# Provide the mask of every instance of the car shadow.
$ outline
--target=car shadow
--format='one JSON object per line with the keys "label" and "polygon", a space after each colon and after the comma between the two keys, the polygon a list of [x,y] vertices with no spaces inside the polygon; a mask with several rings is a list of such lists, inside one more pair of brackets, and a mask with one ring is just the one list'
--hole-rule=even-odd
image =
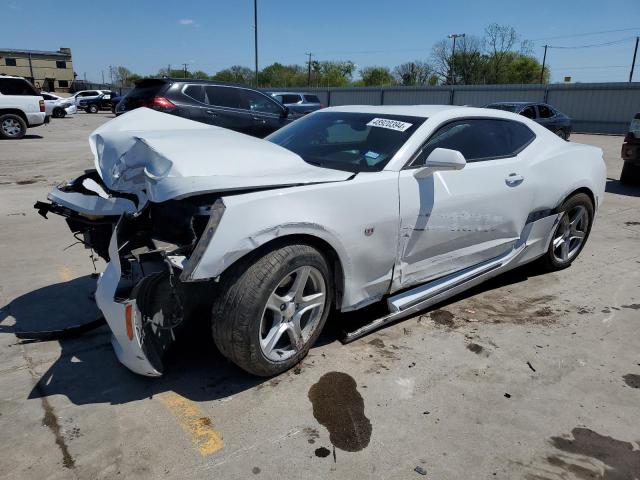
{"label": "car shadow", "polygon": [[[30,399],[60,394],[65,396],[76,405],[100,403],[121,404],[150,397],[170,390],[194,401],[206,401],[230,396],[263,383],[266,379],[249,375],[225,359],[217,350],[211,337],[208,317],[206,313],[198,318],[194,318],[164,359],[165,371],[161,378],[148,378],[134,374],[118,362],[110,343],[110,331],[106,325],[76,338],[57,339],[61,349],[60,356],[39,379],[29,395]],[[35,290],[19,297],[0,309],[0,323],[8,317],[15,319],[11,326],[0,325],[0,334],[13,334],[17,332],[55,330],[94,320],[101,315],[92,298],[96,280],[89,275],[66,282],[59,283]],[[23,344],[27,356],[35,340],[18,340],[18,344]]]}
{"label": "car shadow", "polygon": [[640,187],[636,186],[636,187],[622,184],[619,180],[611,178],[607,178],[605,190],[607,193],[611,193],[625,196],[640,197]]}
{"label": "car shadow", "polygon": [[[39,379],[28,398],[63,395],[76,405],[101,403],[122,404],[172,391],[194,401],[209,401],[230,396],[258,386],[268,380],[248,374],[224,358],[217,350],[211,337],[208,310],[194,317],[164,358],[165,373],[161,378],[148,378],[134,374],[118,362],[110,343],[110,331],[106,325],[76,338],[57,339],[61,349],[60,356]],[[88,275],[69,281],[55,284],[35,290],[15,299],[0,310],[0,323],[10,316],[16,322],[9,326],[0,325],[0,335],[28,331],[57,330],[71,325],[94,320],[101,315],[92,298],[96,280]],[[318,348],[339,340],[344,329],[353,330],[385,314],[385,302],[381,301],[356,312],[346,313],[333,312],[314,348]],[[533,266],[524,266],[501,275],[420,313],[425,313],[483,292],[524,281],[543,272]],[[27,356],[34,340],[21,340]]]}

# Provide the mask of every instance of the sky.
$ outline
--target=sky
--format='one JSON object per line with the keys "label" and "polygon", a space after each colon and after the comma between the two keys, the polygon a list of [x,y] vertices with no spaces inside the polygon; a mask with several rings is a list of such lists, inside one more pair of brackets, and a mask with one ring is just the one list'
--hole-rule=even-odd
{"label": "sky", "polygon": [[[408,61],[429,59],[432,45],[453,33],[481,36],[486,26],[492,23],[514,26],[522,40],[532,40],[534,55],[542,61],[543,45],[548,43],[547,64],[551,70],[551,82],[560,82],[566,75],[579,82],[628,81],[636,34],[640,36],[640,0],[508,0],[457,0],[453,1],[409,0],[258,0],[259,65],[263,67],[274,62],[304,64],[307,52],[312,52],[317,60],[353,60],[359,68],[375,65],[392,67]],[[93,81],[108,78],[109,66],[122,65],[141,75],[154,74],[168,65],[178,69],[185,62],[190,70],[203,70],[210,74],[235,64],[254,68],[253,0],[183,0],[179,2],[160,0],[110,0],[105,3],[70,0],[58,2],[35,0],[0,0],[0,48],[47,50],[69,47],[72,51],[75,71]],[[640,81],[640,53],[633,80]],[[587,48],[554,48],[599,45]]]}

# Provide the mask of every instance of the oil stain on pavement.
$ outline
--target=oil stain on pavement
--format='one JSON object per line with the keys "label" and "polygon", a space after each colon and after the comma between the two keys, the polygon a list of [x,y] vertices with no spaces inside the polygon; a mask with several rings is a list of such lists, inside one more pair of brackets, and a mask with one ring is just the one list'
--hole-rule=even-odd
{"label": "oil stain on pavement", "polygon": [[623,376],[623,379],[628,386],[632,388],[640,389],[640,375],[634,374],[627,374]]}
{"label": "oil stain on pavement", "polygon": [[307,395],[313,406],[313,414],[317,421],[325,427],[329,432],[331,443],[339,449],[350,452],[356,452],[362,450],[368,446],[372,431],[372,425],[369,419],[365,416],[363,398],[357,390],[357,385],[354,379],[346,373],[338,372],[329,372],[322,376],[310,389]]}
{"label": "oil stain on pavement", "polygon": [[[619,440],[598,433],[587,428],[575,428],[571,431],[573,439],[567,436],[551,437],[551,443],[555,448],[573,456],[561,455],[552,455],[546,458],[549,465],[571,474],[576,478],[583,480],[598,478],[606,480],[636,480],[640,471],[640,450],[634,448],[633,443]],[[594,463],[594,460],[604,465],[604,473],[600,464]],[[529,478],[537,478],[541,479],[546,477],[533,476]]]}

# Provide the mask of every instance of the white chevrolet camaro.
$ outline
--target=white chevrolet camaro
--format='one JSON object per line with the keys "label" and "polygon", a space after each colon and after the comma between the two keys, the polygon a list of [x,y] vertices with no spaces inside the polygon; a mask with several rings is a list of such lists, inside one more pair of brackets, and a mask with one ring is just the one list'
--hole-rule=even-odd
{"label": "white chevrolet camaro", "polygon": [[267,376],[280,373],[300,362],[317,339],[331,310],[352,311],[382,301],[389,312],[345,336],[346,342],[441,301],[505,271],[536,260],[552,271],[570,266],[584,247],[605,190],[605,166],[600,148],[564,141],[532,120],[505,111],[449,106],[344,106],[324,109],[305,116],[262,140],[228,130],[141,108],[116,118],[97,129],[89,138],[97,169],[55,189],[35,208],[64,216],[75,235],[109,262],[98,280],[96,300],[113,333],[113,346],[120,361],[137,374],[162,375],[162,355],[203,304],[209,308],[214,342],[225,356],[252,374]]}

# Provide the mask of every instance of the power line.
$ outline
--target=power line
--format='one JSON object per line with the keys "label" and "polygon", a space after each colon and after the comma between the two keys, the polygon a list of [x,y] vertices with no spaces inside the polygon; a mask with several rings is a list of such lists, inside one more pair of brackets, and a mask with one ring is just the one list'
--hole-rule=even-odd
{"label": "power line", "polygon": [[587,32],[575,34],[563,35],[550,37],[546,37],[534,39],[530,39],[530,41],[552,40],[557,39],[571,38],[583,36],[588,36],[608,33],[612,33],[630,31],[636,31],[640,30],[637,26],[636,28],[630,28],[610,30],[591,32]]}
{"label": "power line", "polygon": [[561,49],[575,49],[592,48],[613,45],[623,43],[636,38],[635,36],[633,37],[625,37],[625,38],[613,41],[600,43],[596,44],[581,45],[575,46],[558,46],[548,45],[548,48]]}

